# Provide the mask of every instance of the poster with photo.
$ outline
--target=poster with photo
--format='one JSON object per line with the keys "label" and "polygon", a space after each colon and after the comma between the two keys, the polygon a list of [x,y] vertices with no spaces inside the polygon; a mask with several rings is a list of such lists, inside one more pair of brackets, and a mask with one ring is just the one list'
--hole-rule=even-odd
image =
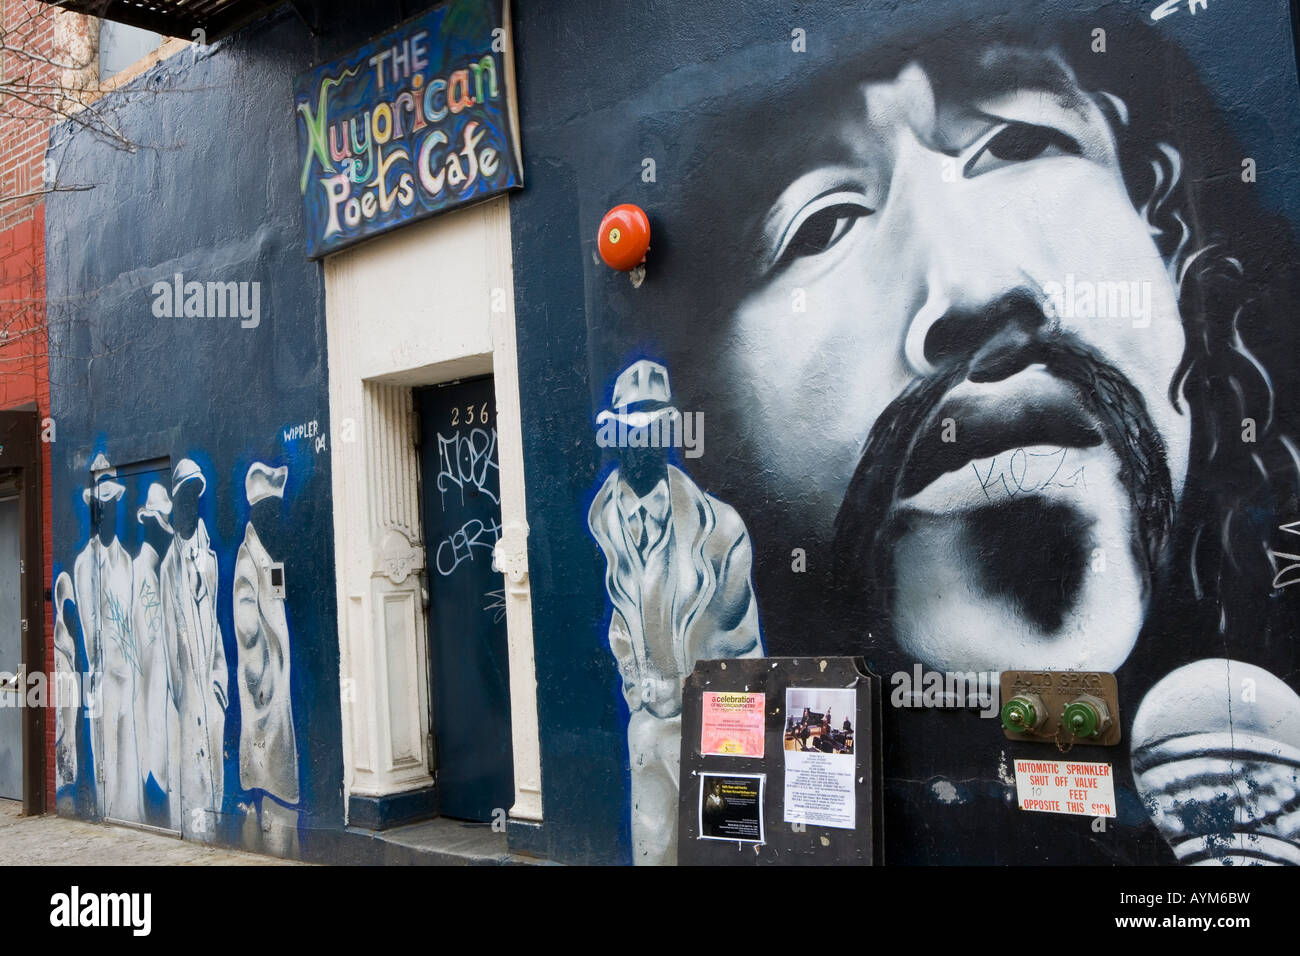
{"label": "poster with photo", "polygon": [[706,755],[762,758],[764,754],[764,729],[765,695],[760,693],[703,692],[702,708],[701,754]]}
{"label": "poster with photo", "polygon": [[725,774],[701,773],[700,778],[699,805],[699,838],[704,839],[764,843],[763,809],[765,790],[765,774]]}
{"label": "poster with photo", "polygon": [[851,829],[856,825],[854,782],[856,763],[854,744],[856,709],[856,691],[852,689],[789,688],[786,693],[786,718],[783,739],[785,766],[783,818],[785,822]]}

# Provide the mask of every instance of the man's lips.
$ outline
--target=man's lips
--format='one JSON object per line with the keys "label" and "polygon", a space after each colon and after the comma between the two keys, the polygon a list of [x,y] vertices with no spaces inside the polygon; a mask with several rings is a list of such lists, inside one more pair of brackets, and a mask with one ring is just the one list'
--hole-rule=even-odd
{"label": "man's lips", "polygon": [[[906,499],[916,495],[945,474],[959,470],[969,463],[1022,447],[1041,446],[1084,448],[1098,446],[1105,440],[1099,420],[1089,412],[1082,397],[1074,387],[1047,372],[1042,365],[1034,365],[1002,381],[973,383],[967,379],[955,386],[927,422],[910,451],[899,482],[897,499]],[[947,419],[952,419],[952,429],[943,427]],[[944,441],[945,433],[955,440]]]}

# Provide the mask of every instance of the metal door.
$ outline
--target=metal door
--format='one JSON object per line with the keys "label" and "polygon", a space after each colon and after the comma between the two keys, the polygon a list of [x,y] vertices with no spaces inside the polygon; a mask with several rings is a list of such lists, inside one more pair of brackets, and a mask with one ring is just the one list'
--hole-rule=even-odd
{"label": "metal door", "polygon": [[[20,411],[0,411],[0,499],[5,499],[3,529],[0,533],[0,671],[6,672],[0,716],[0,737],[10,769],[5,796],[22,796],[24,814],[39,814],[45,812],[45,707],[11,705],[39,703],[33,694],[44,666],[44,582],[41,519],[41,420],[34,408]],[[8,676],[20,669],[24,674],[17,682]]]}
{"label": "metal door", "polygon": [[499,483],[495,399],[491,376],[417,391],[416,398],[420,415],[422,498],[429,596],[428,616],[432,723],[435,736],[436,783],[442,816],[488,822],[497,810],[506,811],[514,799],[506,625],[502,575],[492,570],[492,551],[500,532]]}
{"label": "metal door", "polygon": [[22,706],[25,689],[18,677],[22,661],[20,577],[20,505],[17,496],[0,500],[0,797],[18,800],[23,798]]}

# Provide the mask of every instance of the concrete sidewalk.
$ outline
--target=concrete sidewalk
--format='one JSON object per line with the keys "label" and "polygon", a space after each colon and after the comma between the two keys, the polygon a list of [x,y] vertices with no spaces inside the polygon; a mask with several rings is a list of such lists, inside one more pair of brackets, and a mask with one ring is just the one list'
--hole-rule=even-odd
{"label": "concrete sidewalk", "polygon": [[273,857],[210,847],[176,838],[122,826],[104,825],[59,817],[53,814],[31,817],[21,816],[21,802],[0,799],[0,861],[5,865],[142,865],[146,866],[165,865],[301,865]]}

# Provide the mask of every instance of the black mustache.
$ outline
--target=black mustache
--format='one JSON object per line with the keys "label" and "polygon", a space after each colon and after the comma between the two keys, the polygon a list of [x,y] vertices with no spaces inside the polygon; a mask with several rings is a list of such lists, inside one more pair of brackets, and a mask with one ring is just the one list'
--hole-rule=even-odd
{"label": "black mustache", "polygon": [[[942,475],[956,470],[973,461],[991,457],[1010,450],[1035,445],[1075,448],[1093,447],[1105,441],[1100,426],[1077,402],[1056,401],[1049,409],[1019,405],[1010,408],[989,406],[987,402],[969,400],[957,401],[949,399],[935,412],[919,436],[900,475],[898,498],[907,498],[921,491]],[[935,423],[949,418],[962,423],[962,442],[945,442]]]}
{"label": "black mustache", "polygon": [[1021,445],[1044,443],[1081,447],[1107,442],[1120,460],[1119,480],[1132,500],[1137,521],[1136,559],[1146,568],[1148,583],[1164,562],[1173,527],[1173,494],[1165,447],[1138,389],[1097,351],[1066,332],[1020,345],[975,368],[965,363],[911,384],[888,406],[873,425],[836,520],[834,537],[835,577],[849,600],[881,602],[891,585],[890,515],[896,502],[921,490],[939,475],[977,457],[1005,450],[1006,421],[997,440],[976,434],[973,441],[941,448],[934,443],[949,393],[961,382],[999,380],[1036,363],[1044,365],[1049,373],[1076,392],[1080,403],[1075,415],[1062,415],[1052,424],[1037,420],[1018,409],[1009,414],[1009,425],[1025,424]]}

